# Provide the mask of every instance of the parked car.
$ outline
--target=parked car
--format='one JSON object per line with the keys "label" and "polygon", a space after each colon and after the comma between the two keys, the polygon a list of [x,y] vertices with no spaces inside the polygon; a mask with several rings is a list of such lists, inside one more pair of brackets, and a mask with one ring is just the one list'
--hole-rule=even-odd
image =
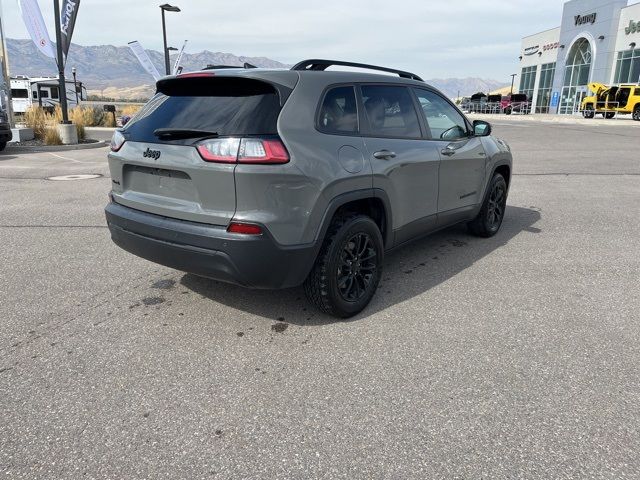
{"label": "parked car", "polygon": [[3,151],[6,147],[7,143],[12,140],[12,132],[7,113],[4,109],[0,108],[0,151]]}
{"label": "parked car", "polygon": [[527,114],[531,113],[531,103],[528,98],[526,94],[511,94],[502,97],[501,109],[506,115],[510,115],[512,113],[518,113]]}
{"label": "parked car", "polygon": [[[307,60],[289,70],[238,69],[192,72],[158,80],[157,93],[127,125],[114,133],[108,160],[113,184],[105,214],[114,243],[139,256],[179,270],[247,287],[274,289],[303,285],[308,299],[322,311],[340,318],[355,315],[369,303],[380,281],[385,252],[424,235],[464,221],[472,234],[487,238],[497,233],[503,220],[511,175],[512,155],[506,143],[491,136],[491,126],[483,121],[470,122],[448,98],[411,73],[363,64],[323,60]],[[395,73],[397,77],[364,72],[324,71],[335,64]]]}

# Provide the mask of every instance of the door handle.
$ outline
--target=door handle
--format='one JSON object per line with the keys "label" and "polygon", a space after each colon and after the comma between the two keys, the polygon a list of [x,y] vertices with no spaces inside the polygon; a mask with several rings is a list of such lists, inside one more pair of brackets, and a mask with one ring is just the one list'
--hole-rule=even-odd
{"label": "door handle", "polygon": [[378,159],[382,159],[386,160],[391,158],[395,158],[396,156],[395,152],[387,150],[382,150],[373,153],[374,158]]}
{"label": "door handle", "polygon": [[446,156],[451,156],[455,154],[456,152],[457,151],[453,148],[449,146],[447,146],[447,147],[441,150],[441,153]]}

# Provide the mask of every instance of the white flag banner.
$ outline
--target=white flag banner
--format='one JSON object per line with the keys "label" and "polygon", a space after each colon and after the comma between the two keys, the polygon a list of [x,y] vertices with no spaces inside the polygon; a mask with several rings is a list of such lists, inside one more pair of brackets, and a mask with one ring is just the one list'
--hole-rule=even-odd
{"label": "white flag banner", "polygon": [[37,0],[18,0],[18,5],[25,25],[34,43],[41,52],[47,56],[55,59],[55,53]]}
{"label": "white flag banner", "polygon": [[173,72],[173,76],[178,74],[178,70],[180,66],[180,63],[182,59],[187,42],[187,40],[185,40],[183,45],[179,53],[178,54],[174,64]]}
{"label": "white flag banner", "polygon": [[161,76],[157,69],[151,60],[149,56],[142,46],[138,41],[133,41],[128,43],[130,48],[142,66],[148,73],[152,75],[155,81],[159,80]]}

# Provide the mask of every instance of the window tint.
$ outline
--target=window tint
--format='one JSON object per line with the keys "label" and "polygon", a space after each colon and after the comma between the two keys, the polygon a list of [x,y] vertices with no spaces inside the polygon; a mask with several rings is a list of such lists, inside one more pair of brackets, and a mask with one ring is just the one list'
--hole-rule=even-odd
{"label": "window tint", "polygon": [[179,140],[160,140],[152,133],[159,128],[192,129],[217,132],[219,136],[250,135],[264,135],[277,134],[277,120],[281,109],[279,96],[275,88],[268,84],[257,80],[226,77],[196,78],[181,79],[170,79],[161,84],[161,92],[152,98],[127,124],[124,131],[128,133],[131,140],[159,143],[192,143],[195,139]]}
{"label": "window tint", "polygon": [[410,93],[406,87],[384,86],[361,86],[366,116],[368,120],[372,136],[379,136],[407,138],[420,138],[421,134],[418,118]]}
{"label": "window tint", "polygon": [[355,92],[354,87],[350,86],[343,86],[330,89],[325,96],[320,110],[319,123],[320,130],[328,132],[347,133],[358,133],[358,121]]}
{"label": "window tint", "polygon": [[423,111],[426,118],[432,139],[455,140],[467,136],[467,126],[463,117],[451,104],[438,94],[427,90],[415,89],[416,94]]}

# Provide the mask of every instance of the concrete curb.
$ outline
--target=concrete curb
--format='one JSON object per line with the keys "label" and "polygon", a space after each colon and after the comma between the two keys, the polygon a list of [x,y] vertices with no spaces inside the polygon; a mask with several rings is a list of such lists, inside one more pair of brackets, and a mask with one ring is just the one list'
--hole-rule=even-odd
{"label": "concrete curb", "polygon": [[635,121],[629,116],[625,116],[620,118],[606,119],[586,119],[569,115],[553,115],[545,114],[515,115],[470,113],[466,114],[471,120],[476,119],[480,119],[488,121],[505,121],[525,123],[548,123],[570,125],[580,125],[624,127],[640,127],[640,122]]}
{"label": "concrete curb", "polygon": [[19,146],[8,144],[3,153],[28,153],[51,152],[81,150],[100,148],[107,146],[107,142],[103,141],[98,141],[98,142],[82,144],[72,145],[46,146]]}

